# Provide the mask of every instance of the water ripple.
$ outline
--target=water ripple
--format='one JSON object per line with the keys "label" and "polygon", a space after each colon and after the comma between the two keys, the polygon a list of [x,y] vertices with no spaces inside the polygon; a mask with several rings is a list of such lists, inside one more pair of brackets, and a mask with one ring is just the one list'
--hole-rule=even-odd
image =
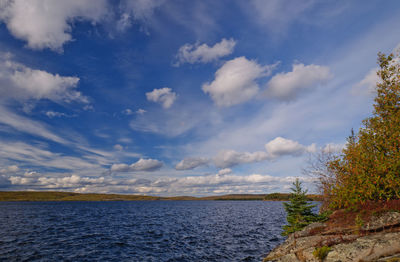
{"label": "water ripple", "polygon": [[261,261],[263,256],[284,239],[279,235],[286,217],[281,202],[257,201],[246,202],[236,201],[169,201],[137,202],[0,202],[0,261],[171,261]]}

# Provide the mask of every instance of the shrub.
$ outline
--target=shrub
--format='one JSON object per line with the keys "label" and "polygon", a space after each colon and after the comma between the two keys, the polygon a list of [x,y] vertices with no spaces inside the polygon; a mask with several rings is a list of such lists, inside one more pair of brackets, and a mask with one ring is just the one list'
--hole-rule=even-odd
{"label": "shrub", "polygon": [[327,246],[323,246],[323,247],[316,248],[313,252],[313,256],[321,261],[323,261],[331,250],[331,248]]}

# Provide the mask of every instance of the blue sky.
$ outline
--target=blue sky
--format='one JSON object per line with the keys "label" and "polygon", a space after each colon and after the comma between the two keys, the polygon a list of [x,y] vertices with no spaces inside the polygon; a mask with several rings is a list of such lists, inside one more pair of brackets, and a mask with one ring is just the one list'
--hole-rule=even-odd
{"label": "blue sky", "polygon": [[287,192],[297,176],[313,191],[312,178],[301,173],[310,154],[323,150],[341,150],[352,127],[357,130],[365,117],[371,115],[377,66],[377,52],[391,53],[400,43],[400,1],[316,1],[312,0],[186,1],[141,0],[133,1],[80,0],[76,1],[17,0],[0,1],[0,190],[54,190],[82,192],[122,193],[156,195],[211,195],[233,193],[260,193]]}

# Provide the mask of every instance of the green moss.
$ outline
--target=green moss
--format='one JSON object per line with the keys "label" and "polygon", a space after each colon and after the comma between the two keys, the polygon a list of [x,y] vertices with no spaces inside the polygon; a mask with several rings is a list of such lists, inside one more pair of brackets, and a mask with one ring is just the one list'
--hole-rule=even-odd
{"label": "green moss", "polygon": [[323,261],[331,250],[331,248],[327,246],[323,246],[323,247],[316,248],[313,252],[313,256],[321,261]]}
{"label": "green moss", "polygon": [[387,262],[400,262],[400,258],[391,258],[387,260],[385,261]]}

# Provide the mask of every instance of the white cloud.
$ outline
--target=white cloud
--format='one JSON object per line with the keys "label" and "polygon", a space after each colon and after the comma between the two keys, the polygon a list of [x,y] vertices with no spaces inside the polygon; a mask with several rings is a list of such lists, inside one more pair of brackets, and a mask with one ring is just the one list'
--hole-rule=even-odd
{"label": "white cloud", "polygon": [[[130,127],[134,130],[142,132],[149,132],[171,137],[180,135],[190,130],[194,130],[198,131],[201,128],[209,129],[217,123],[220,123],[220,116],[219,112],[210,107],[207,102],[197,100],[193,100],[188,103],[177,103],[168,110],[164,110],[158,107],[153,107],[144,114],[136,114],[134,119],[130,123]],[[188,155],[204,155],[202,154],[185,154]]]}
{"label": "white cloud", "polygon": [[265,146],[265,148],[269,157],[274,158],[281,156],[288,155],[297,156],[302,154],[305,152],[315,152],[316,148],[315,144],[309,145],[311,146],[306,146],[302,145],[296,141],[291,140],[280,137],[278,137],[268,142]]}
{"label": "white cloud", "polygon": [[70,188],[74,188],[79,186],[100,184],[104,183],[105,179],[104,177],[82,177],[78,175],[74,174],[69,176],[57,177],[46,177],[36,173],[35,176],[25,177],[27,176],[13,176],[9,177],[9,181],[10,181],[12,185],[23,186],[34,186],[38,188],[57,189]]}
{"label": "white cloud", "polygon": [[249,163],[259,162],[268,159],[268,157],[267,153],[262,151],[250,153],[248,152],[237,152],[233,150],[222,150],[215,156],[213,160],[216,167],[221,168],[226,168],[235,166],[240,164]]}
{"label": "white cloud", "polygon": [[62,117],[67,115],[64,113],[52,111],[48,111],[44,113],[46,114],[45,115],[50,118],[58,117]]}
{"label": "white cloud", "polygon": [[[276,138],[268,142],[265,146],[266,151],[246,152],[240,152],[233,150],[221,150],[211,159],[217,168],[223,168],[227,169],[242,164],[247,164],[265,161],[266,160],[273,160],[280,157],[288,155],[295,156],[300,156],[307,152],[312,153],[318,151],[315,143],[308,146],[303,145],[298,142],[280,137],[276,137]],[[181,170],[191,169],[200,165],[207,163],[207,158],[189,158],[181,161],[176,167],[176,169],[183,169]]]}
{"label": "white cloud", "polygon": [[327,153],[339,153],[344,149],[345,145],[346,144],[327,143],[329,144],[327,144],[322,148],[322,152]]}
{"label": "white cloud", "polygon": [[45,111],[45,115],[50,118],[59,117],[75,117],[78,115],[74,114],[70,115],[62,112],[51,111],[47,111],[46,113]]}
{"label": "white cloud", "polygon": [[134,110],[133,112],[132,110],[128,108],[122,111],[122,113],[126,115],[130,115],[134,114]]}
{"label": "white cloud", "polygon": [[378,82],[380,82],[380,78],[377,74],[378,68],[373,68],[368,72],[362,80],[355,85],[354,85],[352,89],[352,93],[355,95],[360,95],[358,94],[367,95],[374,94],[376,91],[376,87]]}
{"label": "white cloud", "polygon": [[302,1],[290,0],[270,0],[268,1],[258,0],[245,1],[244,8],[248,9],[251,19],[255,19],[256,21],[264,26],[267,26],[269,30],[275,33],[281,33],[285,31],[289,25],[295,21],[300,19],[304,14],[308,10],[313,7],[316,1],[314,0],[306,0]]}
{"label": "white cloud", "polygon": [[39,172],[34,171],[26,171],[23,175],[23,176],[28,177],[37,177],[41,175],[38,173]]}
{"label": "white cloud", "polygon": [[175,167],[176,170],[188,170],[193,169],[199,166],[207,165],[208,164],[210,160],[208,158],[200,157],[189,157],[191,158],[186,158],[179,162]]}
{"label": "white cloud", "polygon": [[[11,188],[23,189],[28,188],[33,189],[72,190],[76,192],[86,193],[90,192],[105,193],[119,193],[165,195],[207,195],[241,193],[270,193],[280,191],[285,191],[296,178],[294,177],[275,177],[263,174],[238,175],[230,174],[227,168],[225,173],[221,174],[198,176],[191,176],[180,178],[166,177],[153,180],[136,178],[132,179],[116,180],[109,177],[91,177],[74,174],[42,174],[36,173],[32,176],[23,176],[15,175],[5,178],[3,184],[7,186],[6,181],[11,182]],[[311,183],[313,179],[300,177],[300,180],[307,183]]]}
{"label": "white cloud", "polygon": [[114,172],[127,172],[146,171],[154,171],[161,168],[163,164],[161,161],[153,159],[143,159],[141,158],[136,162],[130,165],[124,164],[113,164],[111,167],[111,171]]}
{"label": "white cloud", "polygon": [[136,112],[137,114],[142,115],[147,112],[146,110],[139,108]]}
{"label": "white cloud", "polygon": [[198,43],[194,45],[186,44],[179,48],[176,58],[177,62],[174,65],[178,66],[185,63],[195,64],[193,63],[206,63],[218,60],[221,57],[226,56],[232,53],[234,48],[236,44],[236,41],[232,39],[228,39],[223,38],[220,42],[211,47],[206,44],[199,45]]}
{"label": "white cloud", "polygon": [[127,29],[132,26],[132,20],[139,21],[146,24],[150,21],[153,16],[155,10],[161,6],[166,0],[124,0],[121,1],[120,8],[122,12],[121,16],[117,22],[117,30],[123,31]]}
{"label": "white cloud", "polygon": [[142,115],[147,112],[147,111],[141,108],[137,109],[139,110],[133,111],[132,109],[128,108],[122,111],[122,113],[126,115],[130,115],[137,114]]}
{"label": "white cloud", "polygon": [[0,19],[4,21],[8,29],[14,37],[27,41],[27,47],[34,49],[41,49],[48,48],[55,51],[62,51],[63,44],[72,40],[71,32],[72,28],[71,24],[75,21],[88,21],[94,24],[102,20],[108,9],[106,0],[90,1],[92,0],[73,0],[63,1],[41,0],[28,0],[30,1],[19,0],[9,1],[5,0],[0,3]]}
{"label": "white cloud", "polygon": [[166,87],[159,89],[155,89],[151,92],[147,92],[146,94],[147,100],[154,102],[161,103],[163,107],[163,108],[167,109],[170,108],[176,99],[176,93],[171,91],[173,90],[172,89],[167,87]]}
{"label": "white cloud", "polygon": [[11,127],[16,130],[22,132],[37,136],[42,137],[55,142],[67,145],[68,141],[51,131],[44,125],[38,122],[22,116],[16,114],[3,107],[0,104],[0,123],[7,126]]}
{"label": "white cloud", "polygon": [[222,169],[218,171],[218,175],[222,176],[225,175],[232,173],[232,170],[229,168],[225,168],[223,169]]}
{"label": "white cloud", "polygon": [[244,57],[239,57],[232,60],[228,61],[220,68],[216,71],[214,80],[210,83],[203,83],[202,89],[204,92],[209,94],[215,103],[219,106],[230,106],[242,103],[247,101],[254,97],[259,92],[259,86],[256,82],[257,79],[267,76],[272,72],[273,65],[262,66],[253,60],[249,60]]}
{"label": "white cloud", "polygon": [[16,165],[11,165],[5,168],[1,169],[0,170],[0,174],[15,173],[19,171],[20,170],[18,166]]}
{"label": "white cloud", "polygon": [[97,150],[92,148],[88,148],[81,144],[73,144],[71,145],[75,152],[69,155],[59,152],[53,152],[46,143],[38,143],[30,144],[19,142],[4,141],[0,140],[0,166],[6,166],[15,163],[35,169],[39,169],[40,172],[45,172],[50,169],[54,172],[72,172],[81,175],[90,174],[88,175],[101,174],[104,172],[109,172],[109,166],[114,162],[118,161],[119,158],[138,157],[138,154],[127,152],[113,152]]}
{"label": "white cloud", "polygon": [[123,146],[119,144],[117,144],[113,146],[114,149],[118,151],[122,151],[123,150]]}
{"label": "white cloud", "polygon": [[13,99],[22,100],[35,99],[33,100],[48,99],[57,102],[68,102],[75,101],[84,103],[88,103],[88,99],[76,90],[79,81],[79,77],[61,76],[57,74],[52,74],[42,70],[32,69],[16,62],[12,61],[10,54],[4,54],[0,56],[0,94],[2,99]]}
{"label": "white cloud", "polygon": [[303,64],[293,64],[293,68],[291,72],[285,73],[280,73],[275,75],[271,79],[267,84],[267,88],[266,93],[269,96],[284,100],[292,100],[296,98],[300,93],[315,87],[315,86],[323,83],[332,77],[329,67],[311,64],[306,66]]}

